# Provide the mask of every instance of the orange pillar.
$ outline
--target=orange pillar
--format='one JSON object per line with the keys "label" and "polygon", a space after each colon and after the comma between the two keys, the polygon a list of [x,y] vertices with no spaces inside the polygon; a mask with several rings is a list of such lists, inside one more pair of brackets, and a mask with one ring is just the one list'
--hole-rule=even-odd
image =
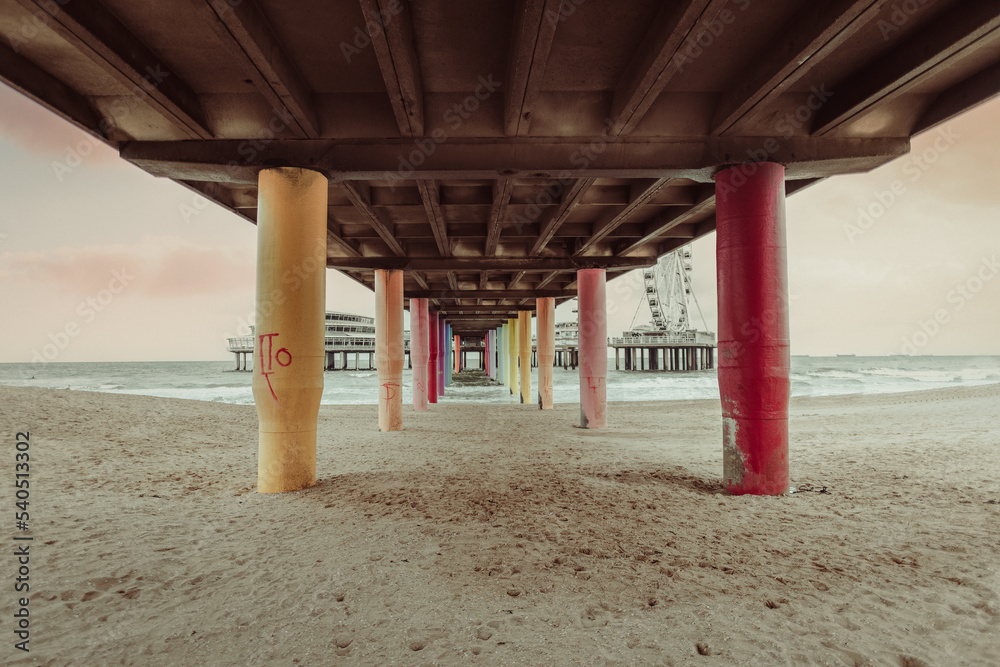
{"label": "orange pillar", "polygon": [[531,311],[519,311],[517,320],[518,340],[519,372],[519,378],[520,400],[522,404],[531,403],[531,354],[532,350],[531,335]]}
{"label": "orange pillar", "polygon": [[581,428],[602,428],[607,426],[606,387],[607,365],[606,278],[605,269],[581,269],[577,271],[579,332],[579,361],[581,404]]}
{"label": "orange pillar", "polygon": [[402,374],[404,362],[403,313],[403,272],[399,270],[375,270],[375,286],[376,308],[375,318],[376,336],[376,363],[380,389],[379,396],[379,430],[384,431],[398,431],[403,429],[402,418]]}
{"label": "orange pillar", "polygon": [[424,411],[428,409],[427,377],[428,373],[429,347],[428,298],[410,298],[410,328],[411,332],[410,351],[412,374],[413,407],[415,411]]}
{"label": "orange pillar", "polygon": [[262,494],[298,490],[314,485],[316,478],[316,439],[318,412],[322,394],[325,351],[325,287],[328,181],[322,174],[307,169],[276,167],[259,172],[257,228],[258,239],[256,297],[255,361],[253,368],[252,388],[259,421],[258,474],[257,490]]}
{"label": "orange pillar", "polygon": [[541,410],[553,409],[553,367],[555,355],[554,299],[550,297],[536,298],[537,322],[537,350],[539,383],[538,394],[538,403]]}
{"label": "orange pillar", "polygon": [[461,351],[461,339],[460,335],[454,335],[454,344],[455,352],[454,369],[456,373],[461,372],[462,368]]}

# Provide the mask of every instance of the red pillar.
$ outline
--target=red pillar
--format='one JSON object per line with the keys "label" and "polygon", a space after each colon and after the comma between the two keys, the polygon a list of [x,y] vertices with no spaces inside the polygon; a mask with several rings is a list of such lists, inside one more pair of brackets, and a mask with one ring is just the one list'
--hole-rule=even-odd
{"label": "red pillar", "polygon": [[428,393],[427,389],[429,358],[429,341],[428,299],[424,298],[410,298],[410,327],[411,331],[410,354],[412,373],[413,395],[413,407],[415,411],[423,411],[428,409]]}
{"label": "red pillar", "polygon": [[788,444],[789,344],[783,166],[775,163],[753,163],[727,169],[716,175],[717,264],[719,319],[719,353],[718,376],[722,404],[724,435],[724,485],[733,494],[778,495],[789,489]]}
{"label": "red pillar", "polygon": [[445,392],[446,378],[445,374],[448,361],[448,356],[449,344],[447,332],[447,322],[439,316],[437,333],[439,344],[437,371],[437,392],[438,398],[444,396]]}
{"label": "red pillar", "polygon": [[581,403],[581,428],[602,428],[607,426],[606,393],[607,357],[606,284],[606,274],[604,269],[581,269],[577,271],[579,342],[579,360]]}
{"label": "red pillar", "polygon": [[427,398],[429,403],[436,404],[438,396],[437,382],[438,378],[438,367],[439,345],[440,340],[439,331],[439,317],[437,312],[428,312],[428,329],[429,353],[427,367],[427,386],[426,384]]}

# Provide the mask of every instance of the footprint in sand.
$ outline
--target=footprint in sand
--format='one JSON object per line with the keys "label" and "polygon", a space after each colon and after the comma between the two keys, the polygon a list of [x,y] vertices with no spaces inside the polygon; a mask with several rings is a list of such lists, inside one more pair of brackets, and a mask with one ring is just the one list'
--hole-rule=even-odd
{"label": "footprint in sand", "polygon": [[610,620],[607,613],[599,609],[593,608],[589,608],[581,614],[581,623],[584,628],[602,627],[607,626]]}

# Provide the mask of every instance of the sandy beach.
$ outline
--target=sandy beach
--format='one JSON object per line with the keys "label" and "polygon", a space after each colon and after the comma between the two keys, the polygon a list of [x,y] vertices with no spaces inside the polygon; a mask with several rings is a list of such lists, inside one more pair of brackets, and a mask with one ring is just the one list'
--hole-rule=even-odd
{"label": "sandy beach", "polygon": [[[559,405],[550,413],[519,405],[439,405],[425,414],[404,407],[405,432],[379,434],[375,406],[322,406],[317,486],[302,492],[267,496],[255,492],[256,419],[254,407],[149,397],[19,388],[0,388],[0,414],[7,440],[1,493],[13,510],[14,433],[31,431],[31,653],[13,649],[14,559],[6,547],[3,562],[4,664],[73,665],[585,664],[700,665],[1000,665],[1000,385],[901,394],[792,399],[791,483],[805,492],[779,497],[732,497],[721,493],[721,423],[717,401],[612,403],[607,431],[577,430],[578,405]],[[8,511],[8,545],[15,531]]]}

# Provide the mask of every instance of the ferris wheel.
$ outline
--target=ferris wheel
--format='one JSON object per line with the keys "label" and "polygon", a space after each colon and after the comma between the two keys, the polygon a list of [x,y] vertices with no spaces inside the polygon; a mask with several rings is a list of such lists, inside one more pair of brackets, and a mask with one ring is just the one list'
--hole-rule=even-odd
{"label": "ferris wheel", "polygon": [[652,315],[652,323],[658,331],[680,332],[692,329],[689,313],[689,300],[693,300],[698,305],[691,288],[691,252],[689,248],[680,248],[660,257],[655,266],[644,271],[645,296]]}

